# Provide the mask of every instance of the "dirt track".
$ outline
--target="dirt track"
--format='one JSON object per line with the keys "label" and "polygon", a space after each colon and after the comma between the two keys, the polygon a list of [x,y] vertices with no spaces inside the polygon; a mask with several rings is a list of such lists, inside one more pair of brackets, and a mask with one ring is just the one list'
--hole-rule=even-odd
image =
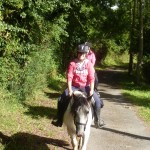
{"label": "dirt track", "polygon": [[146,125],[137,115],[135,109],[131,104],[124,100],[120,90],[117,86],[116,82],[119,78],[119,76],[122,72],[122,70],[114,70],[108,69],[110,70],[100,71],[98,74],[100,80],[99,89],[101,96],[101,97],[104,102],[104,107],[101,114],[102,118],[105,122],[106,124],[103,128],[99,129],[95,129],[93,126],[91,129],[91,133],[89,141],[87,150],[150,150],[150,128],[146,126]]}

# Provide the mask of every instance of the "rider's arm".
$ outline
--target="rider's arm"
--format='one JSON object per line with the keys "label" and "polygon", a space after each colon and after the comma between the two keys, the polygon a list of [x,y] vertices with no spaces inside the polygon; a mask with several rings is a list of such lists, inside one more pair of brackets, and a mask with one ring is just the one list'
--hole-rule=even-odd
{"label": "rider's arm", "polygon": [[94,82],[95,78],[94,75],[95,71],[93,66],[91,62],[89,62],[88,67],[88,81],[90,85],[90,96],[93,95],[94,89]]}
{"label": "rider's arm", "polygon": [[73,70],[74,72],[74,62],[71,62],[69,65],[67,75],[67,79],[68,89],[68,93],[70,97],[72,94],[72,80],[74,75]]}
{"label": "rider's arm", "polygon": [[92,52],[91,56],[92,55],[91,63],[92,61],[93,66],[94,66],[96,61],[96,57],[93,51]]}
{"label": "rider's arm", "polygon": [[94,82],[91,82],[90,87],[90,95],[89,96],[93,95],[94,89]]}
{"label": "rider's arm", "polygon": [[68,95],[71,96],[72,96],[73,91],[72,90],[72,81],[68,81]]}

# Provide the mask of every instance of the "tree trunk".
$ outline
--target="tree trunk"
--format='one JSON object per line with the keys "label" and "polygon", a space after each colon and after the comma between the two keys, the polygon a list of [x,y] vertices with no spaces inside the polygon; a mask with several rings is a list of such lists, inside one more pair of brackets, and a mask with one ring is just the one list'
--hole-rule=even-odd
{"label": "tree trunk", "polygon": [[136,71],[136,83],[139,84],[141,83],[141,67],[142,63],[143,51],[143,3],[144,5],[143,0],[139,0],[139,12],[140,16],[139,14],[140,29],[139,42],[139,50],[137,62]]}
{"label": "tree trunk", "polygon": [[133,51],[134,45],[133,47],[134,39],[134,35],[135,21],[135,17],[137,4],[137,0],[134,0],[133,9],[133,13],[132,10],[132,2],[131,5],[131,25],[130,38],[130,42],[129,57],[129,63],[128,74],[131,75],[132,75],[133,71]]}

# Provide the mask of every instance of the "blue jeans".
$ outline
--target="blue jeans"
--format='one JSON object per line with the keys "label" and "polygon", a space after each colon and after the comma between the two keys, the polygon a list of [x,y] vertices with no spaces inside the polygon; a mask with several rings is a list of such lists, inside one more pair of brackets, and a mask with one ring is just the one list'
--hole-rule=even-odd
{"label": "blue jeans", "polygon": [[[95,107],[98,108],[102,108],[104,106],[103,101],[102,102],[100,98],[95,91],[93,93],[93,97],[95,101]],[[72,88],[73,92],[77,90],[80,90],[87,93],[88,95],[90,91],[90,87],[88,86],[87,86],[83,88],[79,88],[72,86]],[[65,99],[68,95],[68,89],[66,89],[61,96],[61,99]]]}

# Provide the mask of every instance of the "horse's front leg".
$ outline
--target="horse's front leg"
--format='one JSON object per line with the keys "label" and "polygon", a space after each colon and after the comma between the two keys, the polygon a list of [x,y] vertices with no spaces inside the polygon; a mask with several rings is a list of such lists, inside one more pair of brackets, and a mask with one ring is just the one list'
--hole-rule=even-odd
{"label": "horse's front leg", "polygon": [[73,150],[78,150],[78,142],[75,134],[70,136],[71,140],[71,145],[72,143]]}
{"label": "horse's front leg", "polygon": [[83,137],[80,137],[79,142],[79,146],[78,144],[79,150],[83,149],[82,148],[83,142]]}
{"label": "horse's front leg", "polygon": [[82,144],[83,144],[81,150],[86,150],[87,148],[87,144],[89,139],[90,133],[90,126],[89,129],[88,127],[84,133]]}

